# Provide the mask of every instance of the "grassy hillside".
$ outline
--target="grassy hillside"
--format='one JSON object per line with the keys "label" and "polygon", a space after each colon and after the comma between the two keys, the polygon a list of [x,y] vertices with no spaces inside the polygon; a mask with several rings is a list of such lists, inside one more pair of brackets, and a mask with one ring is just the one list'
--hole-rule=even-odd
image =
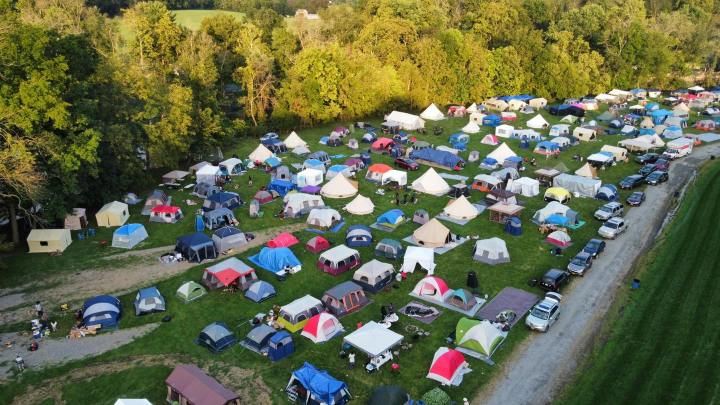
{"label": "grassy hillside", "polygon": [[[176,10],[172,12],[175,16],[176,22],[181,26],[193,31],[199,30],[203,19],[219,15],[229,15],[234,17],[239,20],[244,19],[244,13],[231,11],[219,10]],[[131,29],[122,17],[118,17],[120,36],[127,42],[131,40],[133,36],[132,30]]]}
{"label": "grassy hillside", "polygon": [[720,239],[720,165],[716,162],[705,169],[684,203],[662,244],[656,247],[637,276],[642,280],[642,288],[627,295],[614,322],[610,324],[611,331],[607,340],[589,361],[589,365],[569,388],[561,403],[566,404],[611,404],[624,403],[647,404],[706,404],[715,402],[720,385],[720,371],[717,366],[720,356],[720,329],[718,323],[720,312],[720,298],[716,286]]}

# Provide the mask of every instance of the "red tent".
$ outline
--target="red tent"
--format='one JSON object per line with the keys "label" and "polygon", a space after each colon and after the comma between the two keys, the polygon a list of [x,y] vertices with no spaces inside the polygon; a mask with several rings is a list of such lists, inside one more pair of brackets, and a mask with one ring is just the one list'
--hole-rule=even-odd
{"label": "red tent", "polygon": [[254,199],[258,201],[261,204],[265,204],[273,201],[273,195],[268,191],[264,190],[260,190],[254,195]]}
{"label": "red tent", "polygon": [[306,244],[306,249],[316,254],[321,252],[330,248],[330,243],[324,238],[320,236],[315,236],[309,240]]}
{"label": "red tent", "polygon": [[395,143],[394,142],[393,140],[388,138],[382,137],[373,142],[371,147],[373,151],[378,151],[378,152],[386,150]]}
{"label": "red tent", "polygon": [[300,242],[295,236],[290,233],[281,233],[274,238],[267,242],[267,247],[272,248],[286,247],[290,247]]}
{"label": "red tent", "polygon": [[432,379],[446,385],[458,385],[462,379],[462,375],[468,371],[468,365],[462,353],[456,350],[445,347],[441,347],[436,352],[428,374],[427,378]]}
{"label": "red tent", "polygon": [[152,214],[153,213],[162,214],[173,214],[177,213],[180,209],[181,208],[177,206],[161,205],[157,205],[151,209]]}

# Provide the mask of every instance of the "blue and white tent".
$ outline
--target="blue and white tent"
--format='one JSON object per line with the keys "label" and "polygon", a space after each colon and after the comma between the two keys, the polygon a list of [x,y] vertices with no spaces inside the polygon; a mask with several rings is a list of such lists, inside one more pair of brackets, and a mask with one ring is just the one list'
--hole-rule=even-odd
{"label": "blue and white tent", "polygon": [[113,234],[112,247],[127,249],[131,249],[132,248],[144,240],[148,238],[148,233],[142,224],[133,223],[124,225],[115,230]]}
{"label": "blue and white tent", "polygon": [[144,314],[165,311],[166,307],[165,300],[159,290],[155,287],[149,287],[138,290],[134,303],[135,313],[138,316]]}
{"label": "blue and white tent", "polygon": [[301,270],[301,263],[290,249],[285,247],[279,248],[274,248],[264,247],[259,253],[248,258],[254,264],[263,269],[271,272],[277,275],[283,275],[286,269],[294,273],[295,273]]}
{"label": "blue and white tent", "polygon": [[329,405],[345,405],[351,398],[347,384],[329,375],[326,371],[320,370],[306,361],[303,366],[293,372],[285,391],[298,392],[297,386],[303,387],[306,394],[306,398],[300,398],[300,402],[305,403],[323,403]]}
{"label": "blue and white tent", "polygon": [[237,339],[233,332],[229,329],[227,325],[221,322],[213,322],[205,327],[200,333],[196,341],[200,345],[208,348],[211,352],[216,353],[220,352],[228,348],[237,343]]}
{"label": "blue and white tent", "polygon": [[245,297],[257,303],[261,302],[265,300],[273,297],[276,295],[276,291],[272,284],[265,281],[259,280],[250,285],[248,289],[245,293]]}
{"label": "blue and white tent", "polygon": [[357,224],[349,227],[346,236],[346,245],[349,247],[366,247],[371,246],[372,242],[372,236],[371,229],[365,225]]}
{"label": "blue and white tent", "polygon": [[112,328],[117,327],[121,314],[121,304],[119,299],[115,297],[107,295],[102,295],[88,299],[84,304],[82,309],[83,317],[83,323],[87,326],[99,325],[103,328]]}
{"label": "blue and white tent", "polygon": [[392,209],[380,215],[377,219],[377,223],[382,224],[386,224],[394,226],[399,224],[403,222],[405,218],[402,210],[398,209]]}
{"label": "blue and white tent", "polygon": [[218,254],[212,239],[203,233],[197,233],[186,235],[177,238],[175,250],[180,253],[187,260],[191,262],[201,262],[202,260],[215,258]]}
{"label": "blue and white tent", "polygon": [[616,186],[612,184],[603,184],[596,195],[595,198],[606,201],[616,201],[618,198],[618,191]]}

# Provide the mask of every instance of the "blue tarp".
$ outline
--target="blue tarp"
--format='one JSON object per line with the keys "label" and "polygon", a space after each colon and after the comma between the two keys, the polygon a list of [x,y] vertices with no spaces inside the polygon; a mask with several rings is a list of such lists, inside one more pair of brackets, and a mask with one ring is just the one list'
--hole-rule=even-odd
{"label": "blue tarp", "polygon": [[559,145],[550,141],[541,141],[536,145],[535,150],[546,150],[551,152],[559,150]]}
{"label": "blue tarp", "polygon": [[129,236],[139,229],[145,227],[141,224],[133,223],[131,224],[127,224],[120,227],[114,231],[114,235],[127,236]]}
{"label": "blue tarp", "polygon": [[501,117],[497,115],[486,115],[482,120],[482,125],[487,126],[496,127],[494,126],[499,126],[501,123]]}
{"label": "blue tarp", "polygon": [[645,105],[645,110],[648,111],[652,111],[656,110],[660,108],[660,106],[659,104],[654,102],[650,102]]}
{"label": "blue tarp", "polygon": [[530,100],[535,98],[535,96],[527,94],[520,94],[518,95],[512,95],[496,97],[498,99],[503,101],[508,102],[512,100],[518,100],[526,102]]}
{"label": "blue tarp", "polygon": [[273,156],[265,160],[264,164],[265,164],[270,167],[273,168],[277,167],[281,165],[281,161],[276,157]]}
{"label": "blue tarp", "polygon": [[463,159],[449,152],[436,150],[431,148],[426,148],[421,150],[413,151],[410,156],[413,159],[419,159],[431,162],[450,169],[454,169],[459,163],[464,163]]}
{"label": "blue tarp", "polygon": [[283,271],[287,266],[294,267],[302,264],[301,263],[290,249],[285,247],[279,248],[271,248],[265,247],[257,254],[249,257],[248,260],[265,270],[269,271],[276,274]]}
{"label": "blue tarp", "polygon": [[343,382],[336,379],[323,370],[319,370],[312,364],[305,362],[303,367],[293,372],[293,376],[316,398],[328,404],[335,404],[334,398],[337,393],[344,389],[347,389],[347,385]]}
{"label": "blue tarp", "polygon": [[279,195],[283,197],[290,191],[295,189],[296,185],[290,181],[284,180],[276,179],[271,181],[267,187],[268,191],[276,191]]}
{"label": "blue tarp", "polygon": [[121,313],[121,304],[119,299],[115,297],[107,295],[101,295],[86,300],[83,306],[83,321],[86,326],[99,325],[103,328],[111,328],[117,326]]}
{"label": "blue tarp", "polygon": [[664,109],[660,109],[651,112],[650,115],[652,118],[653,123],[656,125],[662,124],[667,117],[672,116],[672,112]]}
{"label": "blue tarp", "polygon": [[656,133],[654,129],[650,128],[640,128],[638,134],[641,135],[655,135]]}
{"label": "blue tarp", "polygon": [[569,219],[567,217],[557,214],[552,214],[545,219],[545,224],[549,224],[563,226],[568,226]]}
{"label": "blue tarp", "polygon": [[386,223],[395,225],[400,217],[404,217],[404,212],[399,209],[392,209],[380,215],[377,219],[377,223]]}

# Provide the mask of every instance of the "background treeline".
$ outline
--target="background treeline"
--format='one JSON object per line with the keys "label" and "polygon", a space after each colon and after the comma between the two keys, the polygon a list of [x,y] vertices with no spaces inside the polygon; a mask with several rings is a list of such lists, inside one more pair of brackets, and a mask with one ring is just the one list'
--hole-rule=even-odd
{"label": "background treeline", "polygon": [[[418,109],[429,104],[467,103],[498,94],[527,93],[554,99],[634,86],[674,87],[695,76],[710,83],[719,69],[720,3],[709,0],[593,0],[585,2],[560,0],[361,0],[356,3],[321,4],[312,0],[171,0],[160,2],[57,0],[0,0],[0,195],[12,220],[17,209],[32,219],[35,203],[41,203],[44,219],[59,219],[72,206],[97,206],[148,183],[148,169],[178,168],[243,135],[335,120],[350,120],[401,108]],[[170,8],[220,8],[245,12],[244,21],[226,14],[206,19],[194,33],[176,24]],[[300,6],[320,13],[321,21],[284,17]]]}

